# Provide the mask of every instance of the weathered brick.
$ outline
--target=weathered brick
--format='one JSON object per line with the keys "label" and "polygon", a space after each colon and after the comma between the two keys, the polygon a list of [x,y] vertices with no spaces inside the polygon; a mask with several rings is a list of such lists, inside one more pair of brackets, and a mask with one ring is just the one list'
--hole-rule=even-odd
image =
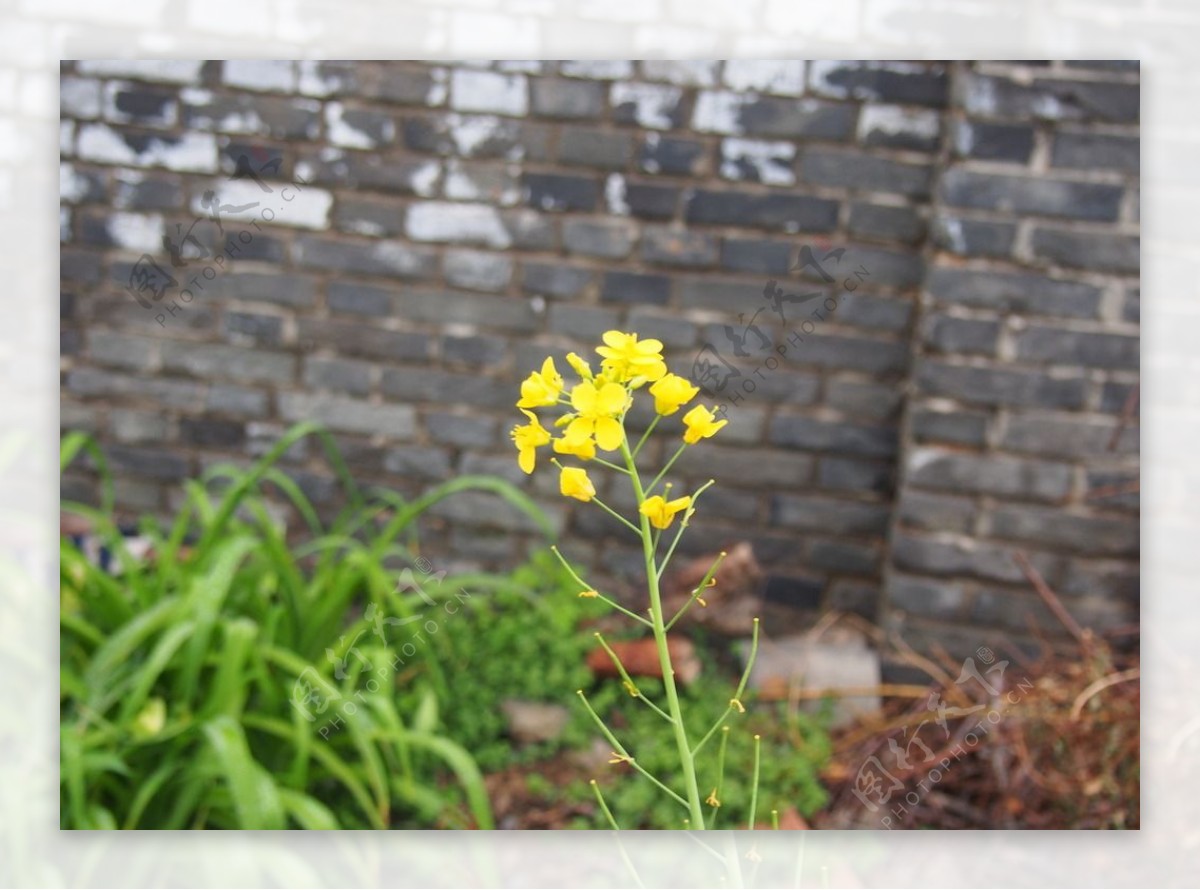
{"label": "weathered brick", "polygon": [[1044,547],[1059,547],[1084,554],[1122,556],[1135,556],[1139,551],[1140,525],[1137,517],[1113,518],[1078,515],[1058,509],[1006,506],[996,508],[991,514],[991,532],[996,537],[1030,543]]}
{"label": "weathered brick", "polygon": [[1034,255],[1059,265],[1099,272],[1136,273],[1140,267],[1140,241],[1139,237],[1102,233],[1080,232],[1039,227],[1033,231],[1031,243]]}
{"label": "weathered brick", "polygon": [[557,248],[555,221],[550,216],[528,208],[513,208],[500,212],[501,223],[514,249],[525,250],[549,251]]}
{"label": "weathered brick", "polygon": [[856,110],[850,105],[829,103],[812,99],[799,100],[725,92],[702,92],[697,96],[693,125],[699,131],[727,134],[845,142],[854,137]]}
{"label": "weathered brick", "polygon": [[164,448],[152,448],[111,444],[104,447],[104,455],[114,472],[167,480],[178,481],[189,476],[189,462],[187,458]]}
{"label": "weathered brick", "polygon": [[217,168],[216,141],[210,133],[188,132],[181,136],[153,135],[119,130],[104,124],[95,123],[81,126],[77,138],[77,153],[81,159],[107,164],[137,167],[158,167],[181,172],[214,173]]}
{"label": "weathered brick", "polygon": [[932,312],[924,318],[922,338],[925,345],[935,351],[952,354],[971,354],[994,355],[1002,325],[998,321],[962,318]]}
{"label": "weathered brick", "polygon": [[837,410],[851,416],[873,420],[887,420],[898,416],[901,403],[902,394],[897,386],[835,377],[826,381],[825,394],[826,403]]}
{"label": "weathered brick", "polygon": [[880,553],[876,546],[856,541],[849,541],[837,539],[813,539],[809,541],[807,558],[813,568],[858,575],[872,575],[879,569]]}
{"label": "weathered brick", "polygon": [[163,351],[162,360],[164,369],[188,374],[201,378],[226,378],[244,382],[257,382],[283,384],[289,383],[295,378],[296,361],[293,356],[282,353],[217,344],[176,341]]}
{"label": "weathered brick", "polygon": [[676,86],[622,81],[613,84],[610,93],[613,119],[618,123],[628,125],[635,124],[648,129],[665,130],[682,126],[686,107],[683,101],[683,92]]}
{"label": "weathered brick", "polygon": [[942,215],[936,219],[933,229],[933,240],[940,248],[959,255],[1003,258],[1012,254],[1017,232],[1017,224],[965,219],[957,216]]}
{"label": "weathered brick", "polygon": [[1118,437],[1115,448],[1109,449],[1118,426],[1116,421],[1058,415],[1027,414],[1021,413],[1009,418],[1000,441],[1001,447],[1014,451],[1068,458],[1136,453],[1139,439],[1137,426],[1130,426]]}
{"label": "weathered brick", "polygon": [[890,463],[879,461],[866,461],[829,457],[822,457],[819,463],[816,480],[819,487],[836,490],[888,493],[893,484],[893,472]]}
{"label": "weathered brick", "polygon": [[997,123],[969,120],[958,121],[954,130],[954,150],[960,156],[982,160],[1005,161],[1023,164],[1028,162],[1032,154],[1034,143],[1034,128],[1030,125]]}
{"label": "weathered brick", "polygon": [[461,323],[516,332],[530,332],[540,325],[537,315],[527,300],[500,299],[492,295],[471,294],[448,291],[405,290],[399,302],[398,311],[401,317],[414,321],[442,324]]}
{"label": "weathered brick", "polygon": [[267,414],[269,400],[266,391],[235,385],[214,383],[209,386],[205,407],[208,412],[236,414],[252,417],[261,417]]}
{"label": "weathered brick", "polygon": [[960,365],[924,359],[917,368],[917,389],[926,394],[952,397],[964,402],[985,405],[1007,405],[1072,409],[1082,407],[1086,393],[1086,380],[1078,375],[1063,376],[1000,368]]}
{"label": "weathered brick", "polygon": [[826,422],[806,417],[778,415],[770,423],[769,440],[773,444],[810,451],[831,451],[868,457],[891,457],[897,452],[897,433],[894,428],[883,426],[865,426],[853,424]]}
{"label": "weathered brick", "polygon": [[442,189],[445,197],[456,201],[480,201],[500,206],[510,206],[520,201],[520,190],[518,186],[518,176],[509,164],[451,159],[447,161]]}
{"label": "weathered brick", "polygon": [[[183,206],[184,196],[182,184],[177,178],[144,174],[139,171],[122,171],[115,179],[113,201],[113,206],[127,210],[178,210]],[[90,184],[83,200],[96,200],[99,196]]]}
{"label": "weathered brick", "polygon": [[791,270],[792,242],[781,242],[747,238],[727,238],[721,240],[720,264],[724,269],[768,275],[785,275]]}
{"label": "weathered brick", "polygon": [[666,186],[642,183],[626,183],[623,190],[622,200],[629,214],[635,217],[658,220],[671,219],[675,214],[683,190],[673,186]]}
{"label": "weathered brick", "polygon": [[759,182],[770,185],[792,185],[796,181],[792,166],[796,149],[793,143],[785,141],[765,141],[731,137],[723,140],[721,144],[719,173],[723,178],[735,181]]}
{"label": "weathered brick", "polygon": [[648,274],[614,271],[609,271],[604,274],[601,290],[601,300],[610,303],[647,303],[657,305],[664,305],[669,301],[671,279],[664,275]]}
{"label": "weathered brick", "polygon": [[401,401],[429,403],[440,407],[449,404],[464,404],[482,408],[493,409],[498,405],[508,405],[512,403],[513,382],[506,380],[499,380],[481,375],[477,372],[465,373],[456,373],[421,367],[385,369],[382,380],[382,390],[387,395]]}
{"label": "weathered brick", "polygon": [[222,324],[225,335],[232,342],[242,345],[264,344],[269,346],[281,344],[283,339],[283,321],[282,317],[248,312],[226,311],[222,319]]}
{"label": "weathered brick", "polygon": [[340,231],[371,237],[396,237],[404,232],[404,217],[402,209],[393,201],[382,201],[354,196],[345,196],[337,199],[332,216],[333,223]]}
{"label": "weathered brick", "polygon": [[558,263],[549,264],[529,261],[522,263],[521,276],[521,286],[525,292],[537,295],[561,298],[576,298],[593,282],[594,274],[590,269],[576,268]]}
{"label": "weathered brick", "polygon": [[1055,134],[1051,156],[1051,165],[1057,167],[1090,170],[1104,168],[1134,173],[1140,171],[1140,141],[1137,137],[1087,132],[1060,131]]}
{"label": "weathered brick", "polygon": [[296,164],[296,173],[307,182],[330,186],[340,186],[373,192],[431,197],[435,194],[442,168],[438,161],[426,159],[383,158],[380,154],[364,152],[338,152],[337,156],[329,160],[327,155],[306,156]]}
{"label": "weathered brick", "polygon": [[124,443],[155,442],[164,442],[168,437],[169,424],[167,417],[162,413],[123,409],[118,408],[108,411],[107,424],[108,432],[117,440]]}
{"label": "weathered brick", "polygon": [[492,158],[513,161],[548,161],[551,130],[546,124],[512,120],[494,116],[451,113],[436,116],[406,117],[403,122],[402,135],[405,146],[413,151],[457,156],[461,158]]}
{"label": "weathered brick", "polygon": [[1016,354],[1019,359],[1032,362],[1115,369],[1138,369],[1140,360],[1140,339],[1136,336],[1099,332],[1091,332],[1037,325],[1032,325],[1016,335]]}
{"label": "weathered brick", "polygon": [[102,110],[101,81],[95,79],[64,76],[60,78],[59,88],[60,114],[62,118],[93,119],[99,116]]}
{"label": "weathered brick", "polygon": [[450,463],[448,455],[440,449],[424,447],[407,446],[402,448],[390,450],[384,458],[384,468],[388,472],[396,475],[440,482],[450,474]]}
{"label": "weathered brick", "polygon": [[222,81],[227,85],[255,90],[266,91],[293,92],[297,85],[297,74],[294,62],[273,60],[225,60],[222,66]]}
{"label": "weathered brick", "polygon": [[523,177],[527,205],[545,211],[593,211],[596,207],[600,189],[595,179],[583,176],[545,173],[526,173]]}
{"label": "weathered brick", "polygon": [[457,111],[494,113],[521,117],[527,113],[529,101],[527,79],[524,75],[508,75],[484,71],[456,68],[451,72],[449,104]]}
{"label": "weathered brick", "polygon": [[603,111],[607,89],[602,84],[586,81],[537,78],[530,82],[533,114],[541,116],[566,119],[599,117]]}
{"label": "weathered brick", "polygon": [[886,504],[870,503],[815,496],[775,495],[772,500],[772,519],[775,524],[810,531],[838,534],[878,535],[886,529],[890,510]]}
{"label": "weathered brick", "polygon": [[412,332],[387,330],[371,323],[301,318],[297,326],[297,339],[302,350],[309,351],[327,346],[335,348],[341,355],[394,360],[420,360],[429,358],[432,353],[428,335]]}
{"label": "weathered brick", "polygon": [[660,80],[687,86],[715,86],[720,62],[708,60],[685,61],[681,60],[644,60],[639,63],[642,75],[649,80]]}
{"label": "weathered brick", "polygon": [[405,219],[406,233],[410,239],[422,242],[448,242],[481,245],[496,248],[508,248],[514,240],[497,209],[485,204],[464,204],[444,202],[421,202],[409,206]]}
{"label": "weathered brick", "polygon": [[167,90],[111,80],[105,86],[105,118],[116,123],[149,127],[168,128],[173,126],[178,118],[179,109],[173,93]]}
{"label": "weathered brick", "polygon": [[325,270],[408,279],[429,278],[436,272],[437,255],[431,250],[394,241],[356,242],[332,239],[317,235],[305,235],[297,238],[292,245],[292,253],[295,260],[301,266]]}
{"label": "weathered brick", "polygon": [[927,489],[956,492],[969,492],[1053,502],[1063,500],[1071,488],[1072,470],[1068,465],[1035,460],[994,455],[980,455],[929,448],[919,448],[911,452],[908,459],[906,483]]}
{"label": "weathered brick", "polygon": [[307,386],[316,390],[327,390],[345,392],[355,395],[367,395],[371,388],[372,366],[364,362],[341,359],[330,359],[311,357],[306,357],[304,361],[304,381]]}
{"label": "weathered brick", "polygon": [[619,312],[598,307],[574,305],[567,303],[551,305],[549,313],[549,327],[551,331],[563,333],[581,340],[597,341],[604,332],[614,329],[619,324]]}
{"label": "weathered brick", "polygon": [[[956,537],[952,539],[928,537],[901,533],[892,542],[892,556],[894,564],[900,569],[929,575],[978,578],[983,580],[1024,583],[1024,575],[1013,559],[1012,550],[1009,546],[987,543],[974,539]],[[1040,567],[1057,562],[1046,563],[1046,557],[1037,555],[1030,560]]]}
{"label": "weathered brick", "polygon": [[646,134],[638,154],[638,167],[646,173],[679,176],[701,176],[707,171],[707,148],[702,142],[687,138],[666,136],[655,133]]}
{"label": "weathered brick", "polygon": [[687,204],[685,215],[687,222],[694,224],[732,225],[764,228],[791,232],[806,231],[831,231],[836,224],[837,203],[829,200],[781,193],[755,193],[698,189],[693,194]]}
{"label": "weathered brick", "polygon": [[964,607],[966,596],[962,585],[896,574],[890,579],[888,590],[888,602],[891,607],[913,614],[943,619],[952,618],[960,615]]}
{"label": "weathered brick", "polygon": [[861,99],[910,105],[944,106],[948,91],[948,75],[941,65],[928,67],[917,63],[891,62],[814,61],[809,64],[809,87],[813,92],[839,99]]}
{"label": "weathered brick", "polygon": [[1036,274],[1022,273],[991,272],[945,266],[935,266],[930,272],[927,288],[933,297],[940,302],[993,310],[998,312],[1058,316],[1070,318],[1096,318],[1099,312],[1102,291],[1093,285],[1069,280],[1059,280]]}
{"label": "weathered brick", "polygon": [[971,499],[916,491],[905,486],[897,506],[897,517],[902,524],[913,529],[938,532],[954,532],[968,534],[973,529],[977,509]]}
{"label": "weathered brick", "polygon": [[968,114],[992,117],[1060,121],[1105,121],[1115,123],[1135,123],[1139,119],[1140,93],[1139,84],[1035,77],[1030,83],[1021,83],[1001,77],[968,73],[962,87],[963,105]]}
{"label": "weathered brick", "polygon": [[1037,177],[1012,176],[979,172],[953,167],[942,176],[940,190],[942,199],[951,205],[981,209],[998,210],[1024,215],[1053,216],[1089,220],[1117,220],[1123,191],[1120,186],[1101,183],[1083,182]]}
{"label": "weathered brick", "polygon": [[327,286],[327,305],[332,312],[341,312],[349,314],[376,317],[387,317],[393,313],[393,301],[396,297],[395,292],[383,287],[368,285],[352,281],[330,281]]}
{"label": "weathered brick", "polygon": [[245,439],[245,428],[243,422],[208,418],[194,418],[182,417],[179,422],[179,433],[181,441],[201,447],[220,448],[231,450],[240,449]]}
{"label": "weathered brick", "polygon": [[599,218],[573,218],[565,221],[562,227],[563,244],[568,252],[611,259],[619,259],[629,255],[637,238],[637,226],[628,220]]}
{"label": "weathered brick", "polygon": [[736,60],[730,59],[725,61],[723,69],[723,82],[735,91],[756,91],[791,96],[801,95],[804,90],[804,62],[797,60]]}
{"label": "weathered brick", "polygon": [[921,151],[933,151],[937,149],[940,139],[941,123],[939,113],[933,110],[907,108],[902,106],[869,104],[862,107],[858,123],[858,139],[865,146]]}
{"label": "weathered brick", "polygon": [[717,259],[719,240],[714,236],[700,232],[693,232],[686,229],[655,226],[647,227],[643,234],[641,256],[644,261],[652,264],[674,266],[701,267],[714,264]]}
{"label": "weathered brick", "polygon": [[848,226],[850,232],[856,236],[887,241],[894,241],[906,244],[916,244],[925,237],[926,224],[919,210],[913,207],[885,205],[856,202],[851,205]]}
{"label": "weathered brick", "polygon": [[804,181],[821,185],[868,191],[888,192],[919,198],[928,196],[932,181],[932,166],[897,161],[860,152],[811,148],[804,152],[799,163],[800,176]]}
{"label": "weathered brick", "polygon": [[405,105],[437,105],[445,102],[446,84],[446,73],[444,69],[433,69],[403,65],[395,62],[384,65],[379,73],[378,80],[371,92],[373,96],[385,101]]}
{"label": "weathered brick", "polygon": [[685,476],[710,476],[714,467],[721,467],[721,484],[739,487],[767,487],[775,489],[784,489],[801,487],[810,480],[814,461],[810,456],[793,452],[751,448],[733,447],[702,443],[685,450],[674,466]]}
{"label": "weathered brick", "polygon": [[146,371],[154,369],[159,363],[160,342],[152,338],[127,335],[110,331],[94,330],[87,334],[88,352],[90,358],[99,364],[126,369]]}
{"label": "weathered brick", "polygon": [[296,392],[283,392],[277,396],[279,414],[285,420],[291,422],[310,420],[326,425],[331,429],[350,433],[379,434],[395,439],[411,439],[415,432],[415,412],[412,406],[375,403],[338,396],[330,396]]}
{"label": "weathered brick", "polygon": [[489,291],[502,291],[507,288],[513,274],[513,259],[502,254],[480,251],[459,249],[446,251],[443,262],[444,275],[448,284],[470,290]]}
{"label": "weathered brick", "polygon": [[627,167],[633,152],[633,137],[627,132],[568,126],[561,129],[557,158],[563,165],[592,167],[608,170],[618,170]]}
{"label": "weathered brick", "polygon": [[221,133],[261,137],[284,140],[317,138],[321,128],[320,104],[314,101],[280,97],[239,94],[216,95],[208,90],[183,90],[181,97],[183,122],[188,129],[209,130]]}
{"label": "weathered brick", "polygon": [[836,317],[839,323],[875,330],[902,332],[908,327],[913,308],[909,301],[901,298],[872,296],[858,293],[845,293],[840,296]]}

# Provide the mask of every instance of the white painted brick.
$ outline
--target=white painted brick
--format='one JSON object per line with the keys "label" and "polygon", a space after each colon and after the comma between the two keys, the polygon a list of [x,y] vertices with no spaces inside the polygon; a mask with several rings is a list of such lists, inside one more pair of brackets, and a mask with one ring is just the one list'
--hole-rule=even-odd
{"label": "white painted brick", "polygon": [[757,180],[767,185],[792,185],[796,181],[792,165],[796,152],[794,142],[753,140],[737,138],[727,138],[722,141],[722,158],[720,174],[727,179],[740,180],[750,178],[743,174],[743,167],[749,165],[757,174]]}
{"label": "white painted brick", "polygon": [[152,137],[141,152],[135,152],[119,134],[105,124],[89,124],[79,128],[77,149],[79,157],[94,162],[138,166],[160,166],[182,172],[215,172],[217,165],[217,154],[215,136],[205,133],[187,132],[174,144]]}
{"label": "white painted brick", "polygon": [[[326,105],[325,115],[328,137],[331,142],[337,145],[349,148],[364,149],[371,149],[377,147],[377,141],[369,134],[352,126],[345,120],[344,113],[345,109],[340,102],[331,102]],[[384,136],[389,139],[394,137],[394,125],[388,120]]]}
{"label": "white painted brick", "polygon": [[202,65],[202,61],[186,60],[81,60],[76,63],[79,73],[109,77],[127,77],[140,80],[159,81],[186,84],[193,84],[198,81]]}
{"label": "white painted brick", "polygon": [[101,113],[101,85],[99,80],[70,77],[64,77],[60,83],[60,112],[63,117],[94,119]]}
{"label": "white painted brick", "polygon": [[694,86],[711,87],[716,85],[719,61],[693,61],[647,60],[641,62],[643,76],[650,80],[661,80],[684,86]]}
{"label": "white painted brick", "polygon": [[163,219],[160,215],[119,212],[114,212],[109,215],[106,221],[106,229],[109,236],[118,247],[134,252],[155,252],[162,250],[162,238],[165,230]]}
{"label": "white painted brick", "polygon": [[744,133],[740,120],[741,108],[755,98],[751,95],[726,91],[705,91],[698,94],[693,116],[693,127],[698,131],[737,135]]}
{"label": "white painted brick", "polygon": [[670,114],[677,106],[682,94],[678,87],[658,84],[619,82],[612,85],[610,99],[614,106],[631,103],[635,106],[635,119],[639,125],[653,129],[669,129],[672,125]]}
{"label": "white painted brick", "polygon": [[908,134],[918,138],[933,139],[938,136],[940,129],[940,118],[937,111],[932,109],[913,109],[897,106],[869,104],[864,104],[861,110],[858,125],[858,135],[861,140],[873,132],[881,132],[891,135]]}
{"label": "white painted brick", "polygon": [[725,85],[735,90],[750,90],[781,95],[798,96],[804,92],[805,74],[803,61],[795,60],[727,60],[724,67],[723,78]]}
{"label": "white painted brick", "polygon": [[511,239],[497,210],[490,205],[440,202],[421,202],[409,206],[406,218],[406,234],[414,241],[480,243],[497,248],[510,247]]}
{"label": "white painted brick", "polygon": [[289,61],[267,60],[226,60],[223,64],[222,81],[228,85],[259,91],[271,91],[294,92],[297,86],[297,76],[294,63]]}
{"label": "white painted brick", "polygon": [[[223,223],[230,221],[246,222],[264,218],[264,211],[269,215],[273,212],[274,218],[269,220],[270,224],[318,230],[327,228],[333,199],[330,192],[311,186],[285,185],[273,185],[273,193],[264,193],[252,179],[214,180],[207,189],[193,194],[191,210],[200,216],[211,217],[211,205],[204,206],[203,199],[208,192],[220,203],[220,217]],[[245,206],[244,210],[226,209]]]}
{"label": "white painted brick", "polygon": [[610,79],[615,80],[631,77],[633,73],[633,66],[631,62],[623,60],[574,60],[560,62],[560,72],[565,76],[592,79]]}
{"label": "white painted brick", "polygon": [[514,116],[524,116],[528,110],[528,94],[526,77],[522,75],[506,75],[493,72],[456,69],[451,76],[450,101],[451,107],[458,111],[483,112]]}

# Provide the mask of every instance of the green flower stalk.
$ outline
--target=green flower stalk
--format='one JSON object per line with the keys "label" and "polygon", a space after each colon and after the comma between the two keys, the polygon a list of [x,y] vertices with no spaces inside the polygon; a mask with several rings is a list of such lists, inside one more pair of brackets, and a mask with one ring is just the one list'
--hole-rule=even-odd
{"label": "green flower stalk", "polygon": [[[665,701],[660,705],[648,699],[636,685],[611,647],[597,635],[631,696],[641,700],[668,724],[684,778],[683,789],[672,789],[640,766],[592,707],[581,689],[579,698],[613,748],[613,763],[626,763],[687,810],[683,823],[693,830],[707,828],[705,805],[715,809],[717,792],[702,798],[696,767],[697,754],[734,711],[745,712],[741,700],[757,649],[758,623],[756,618],[750,656],[736,693],[721,719],[697,742],[690,739],[681,706],[667,634],[674,625],[711,585],[724,554],[720,555],[684,605],[670,618],[664,612],[660,582],[703,492],[714,483],[712,479],[690,494],[672,498],[669,483],[658,489],[668,471],[688,447],[717,434],[727,423],[706,406],[696,405],[683,415],[684,432],[678,448],[648,484],[644,482],[635,460],[662,417],[674,415],[697,397],[700,388],[667,370],[660,340],[639,338],[637,334],[609,330],[597,350],[602,359],[600,371],[595,374],[588,362],[572,352],[565,358],[580,380],[569,388],[551,358],[522,382],[518,406],[529,422],[513,428],[512,437],[522,470],[533,473],[540,448],[550,446],[555,454],[584,464],[595,463],[627,477],[637,506],[636,518],[625,517],[597,497],[597,488],[584,466],[564,465],[557,456],[550,460],[559,470],[561,495],[602,508],[641,540],[649,601],[645,616],[626,608],[585,581],[555,547],[554,552],[581,587],[580,596],[598,599],[651,631],[658,655]],[[653,398],[656,418],[632,448],[626,433],[625,419],[637,393],[644,389]],[[567,409],[544,427],[535,409]],[[595,795],[610,826],[618,827],[595,782]],[[717,785],[721,785],[724,766],[723,743]],[[660,559],[660,542],[666,536],[671,540]],[[612,452],[612,460],[600,457],[598,452]],[[757,799],[757,762],[753,796]],[[550,429],[563,430],[556,437]]]}

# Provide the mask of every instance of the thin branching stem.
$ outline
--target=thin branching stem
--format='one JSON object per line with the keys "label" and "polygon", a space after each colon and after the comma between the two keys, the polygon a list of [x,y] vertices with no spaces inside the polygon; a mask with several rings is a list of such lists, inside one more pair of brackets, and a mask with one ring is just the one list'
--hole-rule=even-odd
{"label": "thin branching stem", "polygon": [[740,701],[748,681],[757,654],[759,638],[759,620],[756,616],[753,623],[753,628],[751,648],[744,671],[733,698],[722,715],[692,750],[693,757],[698,753],[734,710],[744,711],[744,707]]}
{"label": "thin branching stem", "polygon": [[[691,517],[695,512],[695,504],[704,491],[714,484],[715,480],[710,479],[691,496],[691,502],[684,515],[670,547],[662,560],[658,565],[657,576],[661,579],[673,554],[689,523]],[[656,539],[656,551],[657,549],[657,537]]]}
{"label": "thin branching stem", "polygon": [[643,695],[628,673],[622,662],[600,633],[596,632],[595,636],[616,667],[627,689],[632,697],[640,699],[656,713],[669,723],[673,723],[673,718]]}
{"label": "thin branching stem", "polygon": [[648,627],[652,626],[650,621],[644,617],[635,613],[621,605],[612,599],[598,592],[579,576],[557,547],[552,545],[551,550],[574,580],[587,592],[595,593],[596,597],[611,607],[638,622]]}
{"label": "thin branching stem", "polygon": [[668,632],[690,607],[695,602],[700,599],[704,591],[709,587],[723,559],[728,555],[722,550],[700,583],[693,591],[687,602],[683,605],[672,619],[667,623],[666,628]]}
{"label": "thin branching stem", "polygon": [[755,733],[754,738],[754,758],[751,799],[749,819],[747,828],[750,830],[755,830],[760,773],[761,743],[761,736]]}
{"label": "thin branching stem", "polygon": [[632,456],[635,460],[642,448],[657,425],[662,416],[656,415],[640,438],[632,452]]}
{"label": "thin branching stem", "polygon": [[687,443],[683,443],[651,483],[645,489],[645,495],[649,496],[673,465],[687,447]]}
{"label": "thin branching stem", "polygon": [[687,807],[688,803],[685,799],[644,768],[632,757],[591,706],[582,690],[578,690],[577,692],[586,709],[611,745],[616,753],[622,761],[627,763],[667,794],[683,806]]}

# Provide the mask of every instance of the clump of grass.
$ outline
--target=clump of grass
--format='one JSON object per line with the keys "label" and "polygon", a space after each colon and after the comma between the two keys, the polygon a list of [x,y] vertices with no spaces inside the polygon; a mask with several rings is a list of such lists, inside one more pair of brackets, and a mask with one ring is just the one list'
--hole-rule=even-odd
{"label": "clump of grass", "polygon": [[[546,517],[522,492],[499,478],[462,476],[409,503],[390,493],[364,495],[352,481],[329,436],[311,424],[293,428],[248,471],[223,466],[185,485],[186,503],[166,527],[146,519],[140,529],[154,543],[151,559],[134,560],[112,517],[111,482],[100,451],[85,435],[71,434],[62,441],[62,468],[87,451],[100,471],[102,495],[99,509],[68,502],[63,509],[86,517],[121,567],[116,576],[96,567],[66,538],[61,545],[61,827],[75,829],[132,828],[280,828],[493,827],[479,768],[467,750],[438,731],[448,683],[437,646],[429,646],[413,668],[397,673],[397,654],[387,637],[377,642],[367,608],[407,621],[463,586],[492,589],[506,582],[491,575],[451,578],[430,591],[397,590],[396,571],[418,563],[401,539],[427,508],[466,489],[494,492],[550,532]],[[297,486],[274,464],[296,441],[309,434],[319,438],[341,480],[347,506],[326,525]],[[289,537],[269,509],[268,489],[282,492],[305,522],[301,538]],[[405,701],[416,704],[411,711],[397,707],[398,683]]]}

